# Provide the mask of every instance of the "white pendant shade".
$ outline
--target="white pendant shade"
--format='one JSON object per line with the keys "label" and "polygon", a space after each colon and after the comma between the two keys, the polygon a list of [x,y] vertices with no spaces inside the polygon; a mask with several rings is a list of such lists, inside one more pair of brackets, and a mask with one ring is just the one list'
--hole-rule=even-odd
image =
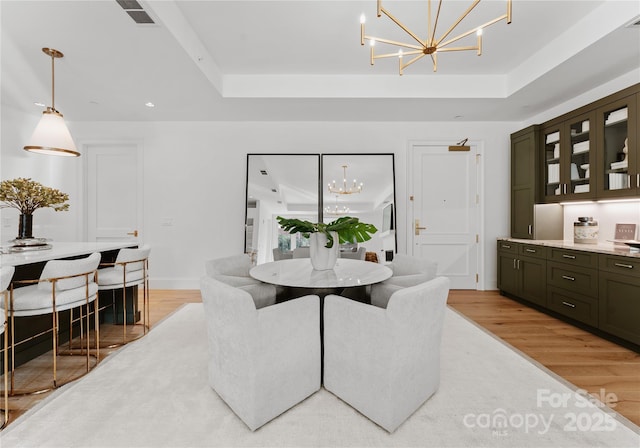
{"label": "white pendant shade", "polygon": [[80,156],[80,152],[76,148],[75,144],[61,114],[48,108],[44,113],[28,143],[24,148],[27,151],[43,154],[62,156]]}

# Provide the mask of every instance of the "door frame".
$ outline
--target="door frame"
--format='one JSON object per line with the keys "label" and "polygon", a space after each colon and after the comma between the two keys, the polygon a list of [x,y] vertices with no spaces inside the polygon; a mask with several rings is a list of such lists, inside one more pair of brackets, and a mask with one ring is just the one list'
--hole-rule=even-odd
{"label": "door frame", "polygon": [[[478,280],[476,284],[476,290],[485,290],[486,283],[484,276],[486,270],[484,265],[485,255],[485,230],[484,226],[485,218],[484,183],[484,141],[480,140],[470,140],[465,144],[476,148],[476,190],[478,198],[477,217],[478,226],[477,228],[479,240],[477,249],[477,268]],[[407,162],[406,166],[407,184],[407,219],[405,220],[406,244],[408,254],[413,254],[414,244],[413,240],[414,208],[414,203],[411,199],[414,195],[414,181],[413,177],[414,155],[414,149],[417,147],[435,147],[450,146],[459,139],[453,138],[448,140],[409,140],[407,144]]]}
{"label": "door frame", "polygon": [[135,146],[137,169],[136,174],[137,180],[136,185],[138,202],[137,207],[138,239],[139,243],[143,241],[144,231],[144,214],[143,210],[144,204],[144,181],[143,177],[144,171],[144,146],[142,140],[134,139],[129,140],[87,140],[81,142],[81,154],[84,155],[82,163],[82,184],[83,184],[81,201],[84,209],[82,215],[82,241],[88,241],[88,214],[89,210],[88,197],[87,193],[89,180],[88,172],[89,166],[89,158],[86,156],[90,147],[100,145],[108,146],[109,145],[117,146],[122,145]]}

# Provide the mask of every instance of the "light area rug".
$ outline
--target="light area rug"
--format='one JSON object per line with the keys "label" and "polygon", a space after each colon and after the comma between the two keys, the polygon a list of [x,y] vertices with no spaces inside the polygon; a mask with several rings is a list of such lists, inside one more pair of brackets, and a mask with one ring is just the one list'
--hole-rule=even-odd
{"label": "light area rug", "polygon": [[256,431],[252,433],[207,384],[207,341],[202,304],[188,304],[153,329],[147,336],[111,355],[87,376],[60,389],[10,425],[0,436],[1,447],[303,447],[640,447],[640,428],[563,382],[451,310],[447,310],[443,339],[440,390],[391,435],[333,395],[323,389]]}

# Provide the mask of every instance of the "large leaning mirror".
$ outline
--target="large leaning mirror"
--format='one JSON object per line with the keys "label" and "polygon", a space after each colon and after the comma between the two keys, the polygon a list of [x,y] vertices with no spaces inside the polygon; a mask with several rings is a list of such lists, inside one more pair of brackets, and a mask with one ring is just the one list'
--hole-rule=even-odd
{"label": "large leaning mirror", "polygon": [[319,208],[320,154],[247,154],[247,178],[245,232],[245,253],[249,254],[256,265],[272,261],[281,254],[289,255],[298,247],[309,245],[299,234],[291,235],[281,230],[275,217],[280,216],[318,222]]}
{"label": "large leaning mirror", "polygon": [[341,248],[342,256],[346,252],[364,252],[369,255],[376,254],[374,258],[381,262],[390,261],[396,248],[394,154],[322,154],[322,210],[324,222],[329,222],[341,216],[357,216],[361,221],[375,225],[379,229],[370,241],[349,246],[344,244]]}
{"label": "large leaning mirror", "polygon": [[279,227],[276,217],[296,218],[316,222],[320,219],[329,222],[346,215],[358,217],[361,221],[375,225],[379,229],[371,240],[364,243],[341,246],[341,255],[353,258],[358,251],[381,262],[390,261],[396,249],[394,154],[247,154],[247,184],[244,251],[250,255],[254,264],[260,264],[293,256],[297,249],[308,247],[308,241],[300,234],[290,235]]}

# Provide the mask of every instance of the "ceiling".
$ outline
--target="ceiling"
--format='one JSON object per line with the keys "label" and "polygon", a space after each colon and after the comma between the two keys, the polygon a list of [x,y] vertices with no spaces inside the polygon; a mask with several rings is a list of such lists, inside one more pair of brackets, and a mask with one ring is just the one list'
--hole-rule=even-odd
{"label": "ceiling", "polygon": [[[137,25],[115,0],[37,1],[0,1],[1,38],[1,104],[31,113],[41,110],[33,102],[51,103],[50,61],[39,49],[52,46],[66,55],[56,62],[56,107],[70,121],[166,121],[251,120],[429,121],[470,120],[522,121],[608,81],[640,68],[640,26],[625,26],[640,19],[640,3],[636,0],[513,0],[513,21],[509,26],[503,20],[484,30],[483,53],[479,58],[473,51],[441,53],[436,74],[428,57],[416,62],[399,77],[395,58],[376,61],[374,66],[369,65],[369,49],[360,45],[359,16],[367,15],[366,34],[410,42],[386,16],[375,18],[376,0],[194,1],[180,0],[138,1],[156,24]],[[383,6],[416,33],[425,33],[427,0],[383,0]],[[483,0],[453,33],[464,32],[506,12],[506,0]],[[444,0],[438,29],[446,30],[469,4],[471,0]],[[156,103],[154,108],[145,107],[146,102]]]}

